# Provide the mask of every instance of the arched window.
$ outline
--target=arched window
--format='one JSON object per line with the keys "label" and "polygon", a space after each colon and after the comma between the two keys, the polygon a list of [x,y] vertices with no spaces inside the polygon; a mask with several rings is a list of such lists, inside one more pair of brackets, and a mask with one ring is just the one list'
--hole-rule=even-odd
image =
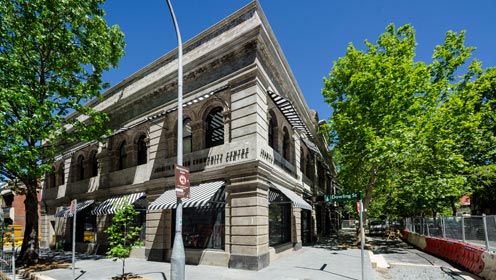
{"label": "arched window", "polygon": [[291,147],[290,136],[288,131],[286,127],[284,128],[283,141],[283,157],[288,161],[292,161],[290,160],[291,152]]}
{"label": "arched window", "polygon": [[46,187],[51,188],[55,188],[56,186],[56,180],[55,171],[55,167],[52,167],[52,168],[51,172],[47,175],[49,175],[48,178],[48,186]]}
{"label": "arched window", "polygon": [[300,148],[300,170],[304,175],[306,170],[304,169],[306,168],[305,163],[305,159],[304,152],[303,148]]}
{"label": "arched window", "polygon": [[269,120],[268,137],[268,143],[271,148],[276,149],[275,144],[275,130],[276,126],[275,122],[276,122],[275,118],[271,116]]}
{"label": "arched window", "polygon": [[78,158],[77,163],[78,171],[77,175],[78,180],[83,180],[84,178],[85,171],[84,166],[84,156],[82,155],[81,154]]}
{"label": "arched window", "polygon": [[314,168],[314,164],[312,155],[309,153],[307,156],[306,176],[311,179],[313,180],[314,178],[314,172],[315,174]]}
{"label": "arched window", "polygon": [[97,151],[93,151],[91,155],[91,177],[94,177],[98,175],[98,166],[97,155]]}
{"label": "arched window", "polygon": [[137,165],[147,164],[147,150],[146,137],[144,134],[139,137],[137,145],[138,147],[137,161]]}
{"label": "arched window", "polygon": [[206,146],[207,148],[215,146],[224,144],[224,123],[222,113],[222,107],[217,107],[212,110],[207,117],[206,122],[207,122],[206,139]]}
{"label": "arched window", "polygon": [[191,119],[189,118],[187,118],[183,120],[183,152],[186,153],[191,153],[192,151],[192,138]]}
{"label": "arched window", "polygon": [[118,170],[121,170],[125,168],[126,166],[126,161],[127,155],[125,149],[126,142],[124,140],[119,147],[119,153],[118,166]]}
{"label": "arched window", "polygon": [[65,184],[65,177],[64,162],[62,162],[59,167],[58,171],[58,175],[57,178],[58,176],[59,185],[61,185]]}

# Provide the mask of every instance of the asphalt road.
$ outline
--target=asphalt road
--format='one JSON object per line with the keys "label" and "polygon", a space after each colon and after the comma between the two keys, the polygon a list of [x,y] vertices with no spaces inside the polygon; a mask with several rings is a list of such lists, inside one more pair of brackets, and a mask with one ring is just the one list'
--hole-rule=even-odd
{"label": "asphalt road", "polygon": [[463,270],[443,260],[418,250],[412,246],[399,240],[388,240],[378,237],[368,237],[372,252],[376,255],[383,258],[389,267],[379,267],[375,268],[378,277],[383,279],[422,280],[426,279],[443,280],[483,279],[479,277]]}

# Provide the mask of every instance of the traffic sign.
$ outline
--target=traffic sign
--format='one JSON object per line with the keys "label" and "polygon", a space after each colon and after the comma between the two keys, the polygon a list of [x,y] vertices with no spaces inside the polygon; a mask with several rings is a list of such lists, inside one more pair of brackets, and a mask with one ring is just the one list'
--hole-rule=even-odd
{"label": "traffic sign", "polygon": [[339,195],[329,194],[325,195],[325,202],[334,202],[353,201],[357,201],[361,199],[361,192],[354,192],[356,193],[344,194],[337,194]]}
{"label": "traffic sign", "polygon": [[190,186],[189,173],[189,169],[187,168],[176,164],[175,167],[175,173],[176,197],[181,198],[189,198],[190,196]]}

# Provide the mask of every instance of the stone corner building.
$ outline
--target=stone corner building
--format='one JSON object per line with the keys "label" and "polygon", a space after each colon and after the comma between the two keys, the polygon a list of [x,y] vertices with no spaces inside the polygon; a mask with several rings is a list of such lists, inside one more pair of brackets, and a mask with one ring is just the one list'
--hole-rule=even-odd
{"label": "stone corner building", "polygon": [[[335,229],[337,224],[334,211],[321,200],[324,194],[334,193],[334,180],[332,164],[325,148],[325,142],[316,132],[318,125],[317,114],[309,109],[259,4],[255,1],[185,43],[183,47],[184,90],[183,129],[184,165],[190,169],[191,198],[183,200],[183,236],[187,263],[226,266],[243,269],[258,270],[267,266],[282,253],[298,249]],[[156,261],[170,261],[175,228],[175,194],[174,165],[176,161],[177,131],[177,49],[165,55],[105,92],[102,99],[91,101],[92,106],[109,114],[113,133],[102,143],[80,143],[61,152],[50,174],[46,176],[42,195],[41,246],[71,247],[72,217],[68,208],[72,199],[78,199],[76,231],[77,250],[90,253],[104,253],[107,245],[104,230],[112,221],[112,215],[120,203],[133,203],[140,213],[135,222],[143,227],[141,235],[144,246],[133,251],[133,256]]]}

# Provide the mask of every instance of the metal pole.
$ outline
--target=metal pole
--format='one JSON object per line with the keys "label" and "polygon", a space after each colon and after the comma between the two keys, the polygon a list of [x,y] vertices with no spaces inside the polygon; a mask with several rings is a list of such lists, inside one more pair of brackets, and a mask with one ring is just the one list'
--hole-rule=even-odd
{"label": "metal pole", "polygon": [[11,235],[12,239],[12,270],[13,280],[16,280],[16,275],[15,258],[15,239],[14,228],[12,225],[12,231]]}
{"label": "metal pole", "polygon": [[76,220],[77,210],[76,212],[77,206],[77,200],[75,199],[74,198],[72,207],[73,213],[73,224],[72,243],[72,279],[76,279],[75,276],[75,257],[76,237]]}
{"label": "metal pole", "polygon": [[[182,59],[182,41],[179,28],[171,2],[166,0],[174,24],[178,45],[178,92],[177,137],[177,165],[182,166],[183,162],[183,118],[183,109],[182,98],[183,82]],[[182,237],[182,199],[178,197],[177,199],[175,233],[173,247],[171,257],[171,280],[185,280],[185,255]]]}
{"label": "metal pole", "polygon": [[362,276],[362,280],[364,280],[365,279],[364,274],[364,248],[365,238],[363,222],[363,203],[361,197],[361,192],[360,194],[360,202],[359,200],[360,206],[360,225],[361,247],[361,264]]}
{"label": "metal pole", "polygon": [[465,244],[466,242],[465,229],[465,225],[463,213],[461,217],[462,235],[462,240]]}
{"label": "metal pole", "polygon": [[489,246],[488,233],[487,228],[486,215],[484,214],[482,214],[483,222],[484,233],[486,249],[489,250]]}

